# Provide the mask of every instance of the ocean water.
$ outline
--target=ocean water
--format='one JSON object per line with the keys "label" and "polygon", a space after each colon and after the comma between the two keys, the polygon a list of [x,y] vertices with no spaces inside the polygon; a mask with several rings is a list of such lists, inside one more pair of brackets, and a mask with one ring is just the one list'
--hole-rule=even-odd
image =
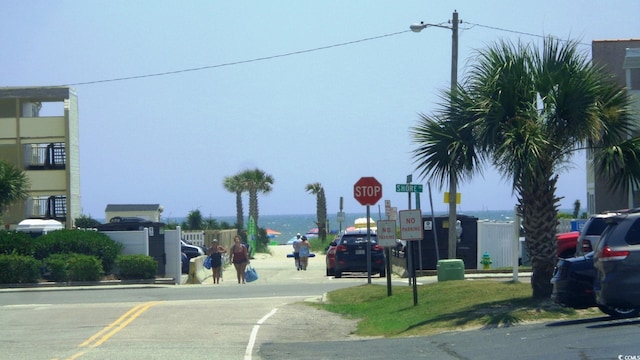
{"label": "ocean water", "polygon": [[[258,221],[258,226],[262,228],[275,230],[282,233],[273,239],[281,244],[285,244],[298,233],[304,234],[312,229],[317,228],[315,214],[293,214],[291,215],[260,215]],[[459,212],[460,215],[473,216],[481,220],[504,221],[513,221],[515,214],[513,208],[512,210],[482,211]],[[362,213],[345,213],[345,220],[341,225],[337,220],[337,213],[332,214],[328,214],[329,230],[337,232],[353,225],[356,218],[366,218],[366,212]],[[236,221],[236,216],[214,216],[213,218],[219,222],[223,221],[233,225]],[[370,212],[371,218],[375,221],[386,218],[384,214],[372,211]],[[186,218],[173,218],[169,219],[162,219],[163,222],[174,222],[181,223]],[[447,216],[447,213],[435,213],[434,216]],[[432,214],[424,212],[424,216],[429,216]]]}

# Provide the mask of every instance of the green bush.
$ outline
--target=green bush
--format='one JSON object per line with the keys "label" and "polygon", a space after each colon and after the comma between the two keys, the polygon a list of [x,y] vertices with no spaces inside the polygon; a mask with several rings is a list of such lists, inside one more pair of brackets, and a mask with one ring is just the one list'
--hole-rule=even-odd
{"label": "green bush", "polygon": [[0,255],[0,283],[37,283],[40,276],[40,272],[42,263],[30,256],[19,255],[14,253],[9,255]]}
{"label": "green bush", "polygon": [[35,251],[35,244],[37,241],[28,234],[23,232],[9,231],[0,231],[0,254],[8,255],[14,253],[20,255],[33,256]]}
{"label": "green bush", "polygon": [[53,254],[61,254],[74,253],[94,256],[100,259],[102,263],[102,269],[108,273],[112,270],[116,257],[121,253],[123,246],[119,243],[114,241],[104,234],[96,231],[72,230],[57,230],[42,236],[36,239],[37,241],[34,256],[38,259],[44,259]]}
{"label": "green bush", "polygon": [[120,279],[154,279],[157,273],[157,261],[152,257],[144,255],[122,255],[117,257],[115,262],[116,266],[119,270]]}
{"label": "green bush", "polygon": [[70,253],[68,254],[53,254],[45,260],[46,267],[50,272],[51,279],[55,281],[96,281],[100,280],[103,274],[102,262],[97,257],[83,254]]}

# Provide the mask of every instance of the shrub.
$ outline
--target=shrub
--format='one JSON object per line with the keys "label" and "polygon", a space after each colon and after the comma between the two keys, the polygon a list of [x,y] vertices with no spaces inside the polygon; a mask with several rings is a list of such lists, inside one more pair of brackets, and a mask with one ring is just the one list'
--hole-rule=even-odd
{"label": "shrub", "polygon": [[74,253],[94,256],[100,259],[102,263],[102,268],[106,273],[111,272],[115,260],[122,250],[122,244],[114,241],[104,234],[96,231],[70,230],[58,230],[49,233],[38,238],[34,256],[38,259],[44,259],[48,257],[52,254],[57,254]]}
{"label": "shrub", "polygon": [[80,254],[71,253],[67,254],[53,254],[45,260],[46,267],[50,272],[52,281],[97,281],[102,277],[103,273],[102,263],[97,257],[88,255]]}
{"label": "shrub", "polygon": [[19,255],[32,256],[35,251],[35,246],[36,240],[32,238],[29,234],[23,232],[9,231],[0,231],[0,254],[4,254],[6,255],[14,253]]}
{"label": "shrub", "polygon": [[122,255],[117,257],[115,262],[116,266],[119,270],[120,279],[154,279],[157,272],[157,261],[152,257],[144,255]]}
{"label": "shrub", "polygon": [[14,253],[9,255],[0,255],[0,283],[34,283],[38,282],[42,263],[30,256],[19,255]]}

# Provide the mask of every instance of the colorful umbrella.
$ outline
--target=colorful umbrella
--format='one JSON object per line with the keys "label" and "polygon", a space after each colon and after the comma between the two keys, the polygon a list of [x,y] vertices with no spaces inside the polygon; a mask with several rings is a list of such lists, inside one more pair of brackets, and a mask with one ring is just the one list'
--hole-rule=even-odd
{"label": "colorful umbrella", "polygon": [[276,236],[281,235],[281,233],[275,230],[267,228],[266,231],[267,236],[271,238],[278,237]]}

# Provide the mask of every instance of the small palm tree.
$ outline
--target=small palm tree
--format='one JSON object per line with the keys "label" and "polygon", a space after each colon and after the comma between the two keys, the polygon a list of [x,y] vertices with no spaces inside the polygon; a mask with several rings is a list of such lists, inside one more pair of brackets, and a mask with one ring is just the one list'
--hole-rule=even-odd
{"label": "small palm tree", "polygon": [[326,242],[327,232],[326,226],[327,218],[327,209],[325,193],[323,188],[321,184],[316,182],[317,183],[307,184],[305,190],[309,193],[316,195],[316,206],[317,220],[316,224],[318,227],[318,235],[322,242]]}
{"label": "small palm tree", "polygon": [[28,192],[30,188],[30,183],[25,173],[11,164],[0,161],[0,219],[6,208],[14,203],[26,199],[28,196]]}
{"label": "small palm tree", "polygon": [[249,192],[249,215],[253,217],[257,228],[259,228],[258,221],[258,193],[268,194],[273,190],[272,186],[274,182],[274,178],[270,175],[257,168],[252,170],[246,170],[239,174],[240,181],[243,183],[243,188]]}
{"label": "small palm tree", "polygon": [[236,225],[238,229],[243,229],[244,227],[243,208],[242,193],[248,189],[244,189],[244,184],[239,174],[238,175],[225,177],[223,181],[223,185],[226,190],[230,192],[235,193],[236,197]]}

